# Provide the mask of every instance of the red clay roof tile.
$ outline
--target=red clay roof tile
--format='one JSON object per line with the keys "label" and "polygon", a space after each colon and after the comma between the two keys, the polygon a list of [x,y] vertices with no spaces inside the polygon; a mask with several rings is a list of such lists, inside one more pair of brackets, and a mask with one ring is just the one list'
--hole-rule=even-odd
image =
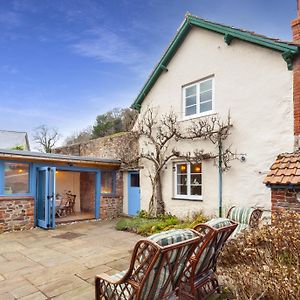
{"label": "red clay roof tile", "polygon": [[276,160],[270,168],[270,170],[263,182],[268,185],[300,185],[300,152],[295,152],[293,153],[285,153],[278,155]]}

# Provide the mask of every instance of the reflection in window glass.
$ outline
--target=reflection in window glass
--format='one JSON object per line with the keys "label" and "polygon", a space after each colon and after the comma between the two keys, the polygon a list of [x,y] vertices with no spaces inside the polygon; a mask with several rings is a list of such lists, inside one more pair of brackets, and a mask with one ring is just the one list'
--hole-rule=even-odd
{"label": "reflection in window glass", "polygon": [[112,172],[102,172],[101,175],[101,193],[104,194],[112,194],[113,192],[113,181],[114,173]]}
{"label": "reflection in window glass", "polygon": [[213,111],[213,78],[210,78],[186,87],[183,87],[184,93],[183,92],[184,102],[184,116],[188,117],[189,116],[193,116],[198,115],[200,116],[209,112]]}
{"label": "reflection in window glass", "polygon": [[138,187],[140,186],[139,175],[140,174],[131,174],[130,179],[131,180],[130,185],[132,187]]}
{"label": "reflection in window glass", "polygon": [[194,199],[198,199],[202,194],[202,165],[198,163],[177,163],[176,166],[176,195],[179,196],[193,197]]}
{"label": "reflection in window glass", "polygon": [[4,165],[4,183],[5,181],[4,192],[6,194],[24,194],[29,193],[29,165],[24,163],[15,163],[5,162]]}

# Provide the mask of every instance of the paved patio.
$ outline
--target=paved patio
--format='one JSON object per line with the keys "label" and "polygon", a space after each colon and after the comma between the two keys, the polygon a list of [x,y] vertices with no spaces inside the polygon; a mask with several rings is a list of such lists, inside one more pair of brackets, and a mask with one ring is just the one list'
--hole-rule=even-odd
{"label": "paved patio", "polygon": [[102,273],[106,273],[110,275],[127,268],[130,256],[130,251],[140,237],[134,234],[116,231],[112,221],[93,221],[60,226],[54,230],[45,230],[37,228],[29,231],[6,233],[0,235],[0,299],[31,299],[94,299],[94,275]]}

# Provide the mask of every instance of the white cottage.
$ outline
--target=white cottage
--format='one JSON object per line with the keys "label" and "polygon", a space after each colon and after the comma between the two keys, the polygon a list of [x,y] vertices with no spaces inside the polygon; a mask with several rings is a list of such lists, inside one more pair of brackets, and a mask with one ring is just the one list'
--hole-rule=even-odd
{"label": "white cottage", "polygon": [[[211,22],[191,15],[187,15],[174,38],[137,97],[132,107],[140,111],[141,116],[149,106],[158,110],[158,116],[168,113],[172,109],[177,115],[181,126],[185,127],[192,120],[216,115],[224,119],[230,110],[233,123],[232,133],[226,143],[232,145],[232,149],[245,154],[244,162],[233,160],[231,169],[223,175],[223,209],[226,210],[231,205],[263,207],[269,209],[271,205],[270,192],[262,182],[278,153],[293,151],[294,147],[298,145],[300,126],[300,60],[299,56],[300,48],[300,16],[298,12],[298,18],[293,22],[294,42],[284,42],[247,31]],[[167,211],[182,216],[201,210],[208,214],[218,214],[218,169],[212,160],[203,161],[201,165],[196,166],[186,161],[175,160],[168,163],[162,177],[162,191]],[[130,202],[135,200],[128,198],[128,204],[124,202],[125,214],[131,205],[147,210],[152,191],[149,175],[152,169],[151,163],[143,161],[143,167],[140,171],[140,204],[135,206]],[[186,141],[176,143],[176,148],[181,151],[191,151],[198,149],[214,150],[212,145],[205,141]],[[201,181],[201,189],[193,187],[193,176]],[[186,187],[182,187],[181,176],[184,172]]]}

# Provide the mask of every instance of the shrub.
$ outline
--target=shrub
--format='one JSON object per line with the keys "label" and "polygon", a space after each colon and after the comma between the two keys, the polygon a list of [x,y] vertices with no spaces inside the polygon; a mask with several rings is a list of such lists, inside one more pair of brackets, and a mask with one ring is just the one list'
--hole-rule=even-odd
{"label": "shrub", "polygon": [[150,217],[148,213],[142,210],[136,217],[132,218],[124,218],[119,220],[116,224],[116,229],[118,230],[129,231],[137,233],[142,235],[147,236],[163,231],[172,229],[187,228],[193,228],[197,224],[206,222],[207,218],[200,212],[193,215],[192,217],[181,220],[177,216],[170,214],[160,215],[155,218]]}
{"label": "shrub", "polygon": [[236,239],[227,243],[222,252],[219,260],[220,264],[219,272],[223,277],[224,281],[233,293],[236,299],[279,299],[300,299],[300,215],[295,213],[285,213],[274,217],[272,221],[272,225],[266,225],[259,229],[246,232]]}

